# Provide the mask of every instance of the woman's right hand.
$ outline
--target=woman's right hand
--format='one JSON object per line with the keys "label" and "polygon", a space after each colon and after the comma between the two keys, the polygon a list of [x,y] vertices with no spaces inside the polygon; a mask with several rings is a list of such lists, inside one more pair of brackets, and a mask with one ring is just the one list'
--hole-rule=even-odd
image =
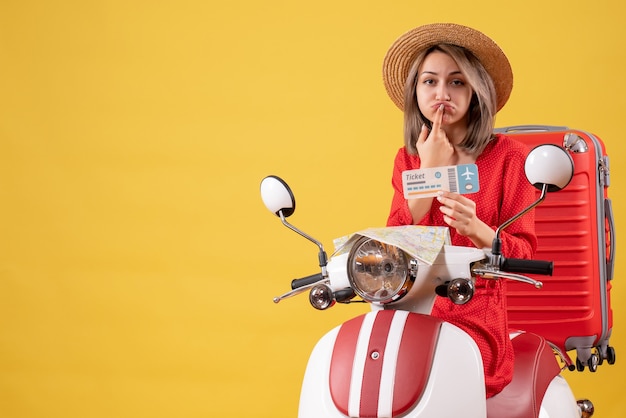
{"label": "woman's right hand", "polygon": [[420,168],[428,168],[452,165],[452,159],[454,152],[454,147],[450,142],[442,126],[444,111],[444,105],[440,105],[436,112],[432,125],[432,130],[429,132],[425,124],[423,125],[419,136],[416,145],[420,159]]}

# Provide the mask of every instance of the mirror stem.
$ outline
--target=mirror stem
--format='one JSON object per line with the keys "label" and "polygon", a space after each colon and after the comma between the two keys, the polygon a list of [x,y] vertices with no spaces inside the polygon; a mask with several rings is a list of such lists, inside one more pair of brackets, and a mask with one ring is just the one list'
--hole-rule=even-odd
{"label": "mirror stem", "polygon": [[289,223],[284,215],[282,209],[278,213],[282,223],[287,227],[315,244],[319,247],[319,252],[318,257],[319,261],[319,265],[321,269],[322,275],[324,278],[328,277],[327,272],[327,255],[321,242],[318,241]]}
{"label": "mirror stem", "polygon": [[501,231],[520,218],[541,203],[546,197],[549,185],[544,183],[542,186],[540,197],[533,203],[525,209],[508,220],[501,225],[497,228],[495,233],[495,237],[492,244],[492,257],[491,264],[495,266],[499,266],[501,258],[501,244],[500,235]]}

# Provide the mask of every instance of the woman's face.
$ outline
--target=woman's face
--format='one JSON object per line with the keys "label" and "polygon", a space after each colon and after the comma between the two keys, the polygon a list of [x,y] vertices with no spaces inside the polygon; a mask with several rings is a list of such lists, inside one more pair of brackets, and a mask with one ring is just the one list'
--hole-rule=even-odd
{"label": "woman's face", "polygon": [[432,123],[438,108],[443,104],[444,111],[442,127],[453,127],[457,126],[466,128],[468,123],[466,116],[469,108],[473,92],[465,77],[454,60],[446,53],[439,51],[433,51],[426,57],[419,70],[417,77],[416,95],[418,106],[423,115]]}

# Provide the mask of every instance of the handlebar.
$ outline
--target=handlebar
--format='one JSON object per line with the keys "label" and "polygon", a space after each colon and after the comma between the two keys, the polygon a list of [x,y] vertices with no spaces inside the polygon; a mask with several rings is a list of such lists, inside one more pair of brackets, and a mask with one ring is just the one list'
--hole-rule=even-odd
{"label": "handlebar", "polygon": [[501,267],[501,271],[510,272],[526,274],[552,275],[554,263],[552,261],[534,260],[508,258],[503,261]]}
{"label": "handlebar", "polygon": [[297,279],[292,280],[291,285],[291,287],[293,290],[310,285],[311,285],[320,281],[323,280],[324,276],[320,273],[316,274]]}

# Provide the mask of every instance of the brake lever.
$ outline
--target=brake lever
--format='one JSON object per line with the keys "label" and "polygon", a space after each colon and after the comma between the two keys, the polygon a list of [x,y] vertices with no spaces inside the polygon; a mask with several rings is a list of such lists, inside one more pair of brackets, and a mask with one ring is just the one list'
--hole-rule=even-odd
{"label": "brake lever", "polygon": [[505,272],[482,267],[476,267],[472,269],[472,273],[480,277],[487,279],[507,279],[521,282],[533,285],[535,288],[540,289],[544,286],[542,282],[523,275],[512,273]]}

